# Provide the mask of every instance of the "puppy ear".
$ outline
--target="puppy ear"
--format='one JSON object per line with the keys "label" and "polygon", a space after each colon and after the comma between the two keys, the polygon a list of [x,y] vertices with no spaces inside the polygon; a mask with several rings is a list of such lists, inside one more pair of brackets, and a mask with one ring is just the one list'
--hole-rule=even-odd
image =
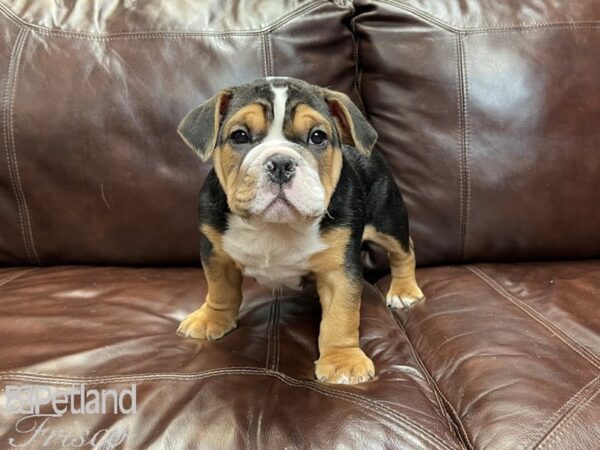
{"label": "puppy ear", "polygon": [[377,140],[377,131],[371,126],[362,113],[346,94],[339,92],[325,89],[325,99],[329,105],[331,113],[336,120],[336,125],[340,134],[343,143],[354,146],[365,155],[369,155],[373,148]]}
{"label": "puppy ear", "polygon": [[178,132],[183,139],[191,148],[195,150],[203,161],[210,159],[215,148],[221,121],[227,110],[227,107],[231,96],[231,92],[227,90],[223,90],[205,102],[188,113],[183,119],[178,127]]}

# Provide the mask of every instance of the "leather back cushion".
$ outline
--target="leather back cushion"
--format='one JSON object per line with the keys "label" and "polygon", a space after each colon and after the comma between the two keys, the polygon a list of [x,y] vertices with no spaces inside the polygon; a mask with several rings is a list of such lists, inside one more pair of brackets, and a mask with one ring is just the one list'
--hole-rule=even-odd
{"label": "leather back cushion", "polygon": [[0,263],[186,264],[199,262],[196,209],[197,193],[210,166],[202,164],[176,133],[176,127],[185,113],[224,87],[281,72],[351,93],[355,74],[353,40],[349,29],[344,23],[352,10],[327,1],[273,0],[226,1],[208,0],[197,2],[152,0],[148,2],[56,2],[8,2],[8,7],[0,3],[0,81],[2,105],[0,176]]}
{"label": "leather back cushion", "polygon": [[[573,2],[464,0],[357,0],[354,9],[350,2],[271,0],[179,2],[124,2],[113,8],[100,0],[92,2],[0,2],[0,84],[2,105],[0,175],[0,263],[188,264],[198,262],[198,233],[196,229],[196,196],[207,170],[174,131],[183,114],[222,87],[269,75],[294,76],[351,93],[355,74],[355,55],[359,61],[358,82],[366,112],[380,134],[380,147],[388,159],[407,202],[419,264],[436,264],[475,260],[513,260],[600,256],[600,212],[596,198],[600,190],[600,76],[600,4],[594,0]],[[354,43],[349,29],[354,28],[358,37]],[[373,266],[381,266],[375,254]]]}
{"label": "leather back cushion", "polygon": [[596,0],[569,2],[514,0],[509,2],[488,0],[359,0],[362,12],[356,21],[361,94],[369,117],[380,134],[380,146],[391,164],[408,205],[419,264],[435,264],[477,260],[526,260],[600,256],[600,81],[600,3]]}

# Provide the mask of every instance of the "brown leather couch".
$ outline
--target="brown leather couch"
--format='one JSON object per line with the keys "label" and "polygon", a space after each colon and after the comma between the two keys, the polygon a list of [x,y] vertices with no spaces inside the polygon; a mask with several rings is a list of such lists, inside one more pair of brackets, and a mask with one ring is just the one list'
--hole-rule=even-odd
{"label": "brown leather couch", "polygon": [[[0,448],[74,448],[95,441],[99,448],[257,448],[600,449],[600,262],[591,259],[600,256],[600,3],[596,0],[350,0],[53,1],[0,0],[1,155],[0,160],[0,434]],[[380,135],[379,145],[392,167],[408,204],[420,270],[417,275],[428,301],[404,313],[387,309],[381,298],[387,284],[385,259],[378,248],[365,246],[366,275],[361,316],[361,346],[377,366],[376,380],[356,386],[323,385],[314,380],[320,308],[315,296],[266,291],[248,281],[238,329],[216,342],[195,341],[174,334],[179,321],[200,304],[207,290],[199,263],[195,202],[207,169],[176,135],[176,125],[187,111],[222,87],[269,75],[293,76],[349,93],[363,108]],[[28,417],[5,409],[9,386],[69,386],[84,383],[89,389],[136,389],[136,414],[94,414]]]}

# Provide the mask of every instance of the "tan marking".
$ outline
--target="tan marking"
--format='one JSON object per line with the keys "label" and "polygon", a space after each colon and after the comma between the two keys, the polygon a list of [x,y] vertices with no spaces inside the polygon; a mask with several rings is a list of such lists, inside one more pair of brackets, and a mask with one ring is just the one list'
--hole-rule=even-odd
{"label": "tan marking", "polygon": [[210,225],[206,224],[202,224],[200,228],[200,232],[210,241],[214,249],[218,252],[223,252],[222,241],[222,234],[216,229]]}
{"label": "tan marking", "polygon": [[[416,265],[412,241],[410,241],[410,247],[408,252],[404,249],[398,240],[391,236],[377,231],[372,225],[367,225],[364,230],[363,235],[363,240],[369,240],[383,247],[388,253],[392,279],[390,287],[387,296],[388,305],[397,302],[406,303],[405,307],[424,298],[423,294],[416,281],[415,269]],[[397,300],[393,299],[397,296]]]}
{"label": "tan marking", "polygon": [[226,144],[215,149],[213,159],[213,166],[220,183],[228,197],[235,185],[235,180],[237,176],[240,159],[240,156],[233,150],[229,144]]}
{"label": "tan marking", "polygon": [[289,130],[287,130],[290,134],[303,136],[307,136],[311,129],[317,126],[323,127],[325,132],[330,136],[332,135],[332,129],[328,120],[320,113],[311,107],[305,104],[298,104],[294,110],[294,115],[289,125],[288,124]]}
{"label": "tan marking", "polygon": [[[198,152],[199,156],[204,162],[208,161],[213,153],[216,143],[222,116],[227,107],[232,92],[228,90],[221,90],[216,96],[214,104],[213,129],[209,139],[207,140],[205,149],[200,149],[186,137],[185,129],[189,124],[188,120],[191,120],[190,115],[194,115],[190,112],[184,119],[178,128],[178,132],[187,145]],[[203,108],[209,106],[208,102],[198,108]],[[197,112],[196,108],[193,112]]]}
{"label": "tan marking", "polygon": [[241,288],[242,280],[242,274],[236,264],[223,250],[221,233],[209,225],[205,224],[200,229],[213,246],[213,253],[207,261],[203,260],[203,266],[208,286],[208,293],[204,303],[200,308],[189,315],[181,322],[177,332],[189,337],[211,340],[220,338],[235,327],[242,298]]}
{"label": "tan marking", "polygon": [[[239,173],[243,156],[228,143],[224,145],[215,149],[213,164],[218,178],[226,194],[228,205],[232,212],[241,216],[246,216],[246,204],[255,198],[257,181],[256,176],[245,173]],[[223,136],[228,136],[236,126],[245,126],[252,135],[264,135],[267,131],[267,118],[264,106],[259,103],[253,103],[242,108],[231,116],[223,125]]]}
{"label": "tan marking", "polygon": [[245,126],[253,134],[266,134],[267,130],[267,120],[265,108],[261,103],[252,103],[242,108],[235,113],[223,124],[224,136],[229,136],[234,127],[239,126]]}
{"label": "tan marking", "polygon": [[326,272],[345,267],[346,249],[350,240],[351,232],[350,228],[342,227],[330,229],[321,234],[321,240],[328,248],[311,256],[309,263],[311,271],[315,273],[322,272]]}
{"label": "tan marking", "polygon": [[371,379],[375,374],[375,369],[373,363],[357,345],[356,347],[341,349],[331,349],[325,352],[321,351],[319,360],[316,361],[315,372],[317,379],[326,383],[339,384],[355,384],[365,382]]}
{"label": "tan marking", "polygon": [[[342,154],[341,149],[328,145],[315,159],[320,179],[325,191],[325,204],[328,205],[339,180],[342,166]],[[307,136],[312,129],[318,126],[322,128],[326,132],[328,136],[332,136],[333,130],[328,119],[311,107],[305,104],[299,104],[294,110],[294,116],[287,128],[286,133],[298,136]]]}
{"label": "tan marking", "polygon": [[241,216],[245,216],[247,203],[253,200],[256,194],[257,184],[257,179],[255,175],[240,172],[242,155],[234,150],[229,144],[225,145],[216,149],[213,159],[214,168],[220,183],[226,195],[228,205],[232,212]]}
{"label": "tan marking", "polygon": [[321,163],[319,167],[319,174],[325,193],[325,204],[328,205],[338,183],[341,172],[343,159],[341,149],[330,146],[329,145],[321,157]]}
{"label": "tan marking", "polygon": [[316,374],[318,379],[325,382],[354,384],[366,381],[374,375],[374,368],[372,363],[359,347],[360,302],[362,283],[360,279],[354,279],[347,274],[345,262],[346,252],[352,231],[348,228],[337,228],[326,231],[320,238],[329,247],[311,257],[310,263],[322,307],[322,318],[319,337],[320,358],[316,363]]}
{"label": "tan marking", "polygon": [[347,102],[351,102],[350,98],[341,92],[326,90],[332,114],[334,117],[334,121],[343,143],[355,146],[360,152],[367,154],[369,153],[370,149],[364,149],[360,144],[354,122],[346,105]]}

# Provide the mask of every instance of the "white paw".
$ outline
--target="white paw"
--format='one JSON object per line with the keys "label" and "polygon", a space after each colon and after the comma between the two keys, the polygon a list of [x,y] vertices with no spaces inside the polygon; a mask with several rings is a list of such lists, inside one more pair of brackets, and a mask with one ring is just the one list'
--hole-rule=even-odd
{"label": "white paw", "polygon": [[190,314],[181,322],[176,332],[186,337],[207,340],[215,340],[219,339],[236,327],[236,322],[226,315],[220,312],[214,312],[203,306]]}
{"label": "white paw", "polygon": [[424,300],[424,296],[416,297],[418,296],[404,295],[388,294],[386,298],[386,305],[393,308],[403,309],[407,309],[416,303],[420,302]]}

